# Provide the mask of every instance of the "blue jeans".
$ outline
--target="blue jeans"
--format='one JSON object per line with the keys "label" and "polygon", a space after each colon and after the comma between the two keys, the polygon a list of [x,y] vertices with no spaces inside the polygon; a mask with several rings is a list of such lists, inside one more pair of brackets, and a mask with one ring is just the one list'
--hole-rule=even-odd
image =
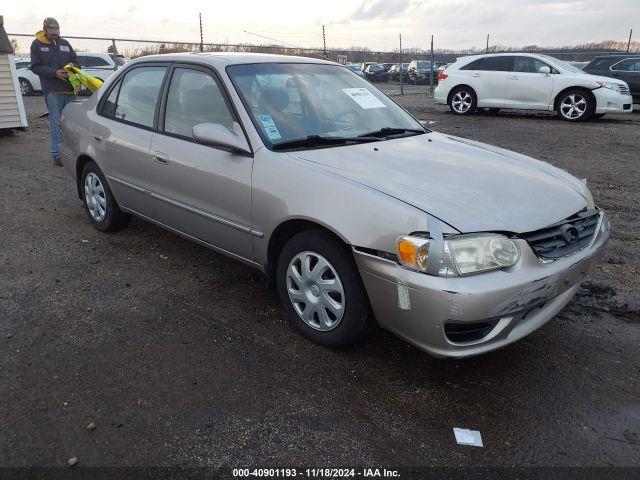
{"label": "blue jeans", "polygon": [[50,153],[52,160],[59,156],[59,145],[61,141],[60,132],[60,122],[62,111],[66,105],[76,99],[76,95],[70,94],[48,93],[45,96],[45,102],[49,112],[48,123],[51,141]]}

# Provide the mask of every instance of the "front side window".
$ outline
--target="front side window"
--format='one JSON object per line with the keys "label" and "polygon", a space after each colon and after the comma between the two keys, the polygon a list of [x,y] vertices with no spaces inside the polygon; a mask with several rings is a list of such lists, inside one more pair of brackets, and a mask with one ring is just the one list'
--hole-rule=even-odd
{"label": "front side window", "polygon": [[207,123],[222,124],[232,131],[234,119],[226,103],[220,88],[212,76],[202,71],[184,68],[176,68],[173,74],[167,98],[164,130],[169,133],[191,138],[193,127],[200,124]]}
{"label": "front side window", "polygon": [[[103,114],[108,116],[106,109],[107,104],[112,101],[116,104],[113,108],[115,118],[124,121],[145,127],[153,128],[156,108],[158,97],[167,68],[157,66],[135,68],[126,73],[120,85],[111,91],[103,109]],[[119,90],[116,98],[112,98],[115,90]]]}
{"label": "front side window", "polygon": [[611,70],[616,71],[636,72],[640,72],[640,59],[625,59],[612,67]]}
{"label": "front side window", "polygon": [[513,72],[530,73],[539,73],[542,67],[548,66],[546,63],[538,59],[531,57],[527,57],[519,56],[515,57],[514,61]]}
{"label": "front side window", "polygon": [[320,137],[337,139],[354,138],[362,135],[371,137],[371,132],[389,128],[403,135],[408,128],[413,134],[426,132],[421,124],[367,81],[350,73],[340,66],[318,64],[284,63],[264,63],[228,66],[227,70],[250,116],[267,145],[275,146],[281,143],[310,137]]}
{"label": "front side window", "polygon": [[511,70],[511,66],[513,57],[509,56],[495,56],[491,57],[486,57],[482,58],[482,62],[475,70],[490,71],[497,71],[506,72]]}

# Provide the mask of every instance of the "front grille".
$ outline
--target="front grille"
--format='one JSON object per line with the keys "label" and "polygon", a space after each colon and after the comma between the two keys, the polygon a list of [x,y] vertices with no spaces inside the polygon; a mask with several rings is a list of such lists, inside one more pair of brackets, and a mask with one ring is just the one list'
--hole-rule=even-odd
{"label": "front grille", "polygon": [[629,87],[626,85],[622,85],[618,84],[618,88],[619,92],[623,95],[629,95],[630,93]]}
{"label": "front grille", "polygon": [[599,218],[599,210],[594,210],[581,212],[551,226],[532,232],[519,235],[526,240],[539,257],[550,259],[556,259],[573,253],[589,245],[597,229]]}

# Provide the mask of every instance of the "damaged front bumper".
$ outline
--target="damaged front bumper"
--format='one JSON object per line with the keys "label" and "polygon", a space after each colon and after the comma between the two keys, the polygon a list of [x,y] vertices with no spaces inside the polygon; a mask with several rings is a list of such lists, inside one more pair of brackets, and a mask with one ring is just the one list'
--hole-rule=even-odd
{"label": "damaged front bumper", "polygon": [[592,266],[601,256],[610,236],[610,225],[602,212],[596,232],[590,245],[573,254],[551,261],[543,261],[534,253],[525,240],[516,240],[521,252],[521,259],[514,267],[465,277],[439,277],[404,269],[395,262],[357,250],[354,254],[375,315],[380,325],[417,347],[433,355],[443,357],[468,357],[484,353],[507,345],[531,333],[555,316],[573,297]]}

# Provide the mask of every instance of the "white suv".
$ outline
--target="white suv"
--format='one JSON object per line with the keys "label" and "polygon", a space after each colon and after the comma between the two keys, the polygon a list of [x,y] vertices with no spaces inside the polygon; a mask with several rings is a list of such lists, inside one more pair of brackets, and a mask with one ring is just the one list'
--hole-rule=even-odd
{"label": "white suv", "polygon": [[[91,75],[104,81],[118,68],[125,64],[125,60],[119,56],[107,53],[99,53],[77,52],[77,58],[82,70]],[[39,77],[30,70],[30,57],[16,57],[15,59],[17,72],[22,95],[30,95],[41,91],[41,86]]]}
{"label": "white suv", "polygon": [[624,81],[586,74],[572,65],[549,56],[523,53],[511,54],[481,55],[462,57],[439,74],[439,82],[434,94],[436,103],[449,105],[454,114],[464,115],[472,113],[478,108],[488,108],[495,112],[502,108],[556,111],[562,119],[569,121],[583,121],[593,117],[600,118],[607,113],[631,113],[633,108],[629,87]]}

